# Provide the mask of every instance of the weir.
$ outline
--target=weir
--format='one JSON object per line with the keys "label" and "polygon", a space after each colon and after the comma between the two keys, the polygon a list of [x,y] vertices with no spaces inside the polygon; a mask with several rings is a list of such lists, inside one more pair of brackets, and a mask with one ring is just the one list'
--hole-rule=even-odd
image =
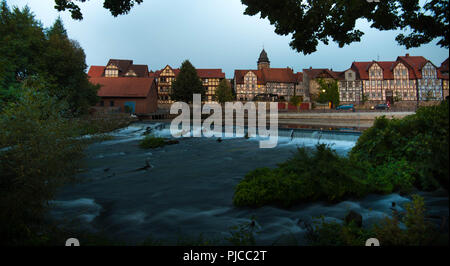
{"label": "weir", "polygon": [[[337,141],[347,141],[356,142],[360,136],[362,132],[354,131],[350,131],[328,130],[306,129],[292,129],[278,128],[278,136],[288,138],[292,140],[297,139],[305,138],[310,139]],[[154,130],[170,129],[170,123],[157,123],[150,126],[156,129]],[[245,133],[248,133],[248,128],[245,126]],[[225,126],[222,127],[222,132],[225,132]],[[192,127],[191,132],[192,134]]]}

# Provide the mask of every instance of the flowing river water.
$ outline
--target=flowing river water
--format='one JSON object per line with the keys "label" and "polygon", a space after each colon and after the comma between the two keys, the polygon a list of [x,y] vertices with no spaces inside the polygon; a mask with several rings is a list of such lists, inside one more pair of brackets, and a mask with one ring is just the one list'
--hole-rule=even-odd
{"label": "flowing river water", "polygon": [[[329,204],[322,202],[309,203],[286,209],[270,206],[254,209],[233,207],[232,200],[235,187],[246,173],[259,167],[273,167],[291,157],[298,146],[314,147],[318,142],[330,144],[339,154],[344,155],[352,148],[359,137],[359,133],[335,132],[327,132],[308,130],[279,130],[280,137],[276,148],[268,149],[259,149],[259,138],[223,138],[223,142],[218,142],[216,138],[180,138],[180,143],[151,150],[140,149],[139,144],[147,127],[152,127],[154,135],[171,138],[168,124],[155,124],[137,123],[112,133],[115,139],[92,144],[87,148],[84,171],[79,174],[81,182],[63,187],[51,205],[50,217],[64,224],[70,224],[82,229],[106,234],[116,240],[132,244],[138,243],[150,237],[163,240],[166,244],[176,244],[179,239],[185,237],[195,239],[201,235],[206,238],[221,239],[229,236],[230,227],[250,221],[251,217],[255,217],[259,230],[256,239],[257,244],[264,245],[280,244],[278,245],[305,244],[305,231],[304,222],[311,222],[313,218],[323,215],[326,221],[334,220],[341,222],[350,210],[360,213],[363,218],[363,226],[368,226],[391,214],[392,201],[396,203],[397,210],[403,210],[402,205],[410,201],[409,197],[397,194],[383,195],[370,195],[361,199],[344,201],[336,204]],[[444,190],[430,193],[421,192],[431,216],[449,218],[448,195]],[[138,170],[146,165],[147,161],[152,168],[145,170]]]}

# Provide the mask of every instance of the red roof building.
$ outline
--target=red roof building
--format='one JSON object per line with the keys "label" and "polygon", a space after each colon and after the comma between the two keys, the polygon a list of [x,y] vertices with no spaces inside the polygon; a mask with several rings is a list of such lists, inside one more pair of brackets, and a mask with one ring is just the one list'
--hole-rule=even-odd
{"label": "red roof building", "polygon": [[251,101],[256,99],[260,96],[263,98],[271,97],[268,98],[275,98],[287,100],[297,92],[303,92],[303,90],[296,90],[296,89],[302,81],[303,77],[302,73],[295,74],[292,68],[271,68],[269,59],[265,50],[263,49],[257,62],[257,69],[251,70],[235,70],[234,75],[234,86],[238,100],[245,101]]}
{"label": "red roof building", "polygon": [[157,95],[155,78],[150,76],[147,65],[134,65],[132,60],[112,60],[109,61],[107,66],[91,66],[88,72],[89,79],[91,83],[101,85],[97,95],[102,99],[96,106],[107,108],[117,108],[122,112],[128,112],[142,115],[157,112]]}
{"label": "red roof building", "polygon": [[367,100],[379,102],[388,102],[392,104],[399,101],[408,101],[413,102],[427,100],[442,100],[443,96],[442,89],[442,81],[443,77],[440,70],[433,63],[422,56],[411,56],[407,54],[404,56],[399,56],[396,61],[353,62],[351,66],[340,79],[339,85],[341,101],[358,101],[357,97],[348,97],[350,93],[356,92],[358,90],[349,91],[349,84],[354,85],[361,90]]}
{"label": "red roof building", "polygon": [[342,72],[337,72],[329,69],[323,68],[318,68],[316,69],[311,67],[308,69],[303,69],[303,87],[307,94],[306,101],[310,101],[314,100],[314,98],[318,96],[320,92],[319,93],[320,86],[317,80],[320,79],[331,81],[340,79]]}

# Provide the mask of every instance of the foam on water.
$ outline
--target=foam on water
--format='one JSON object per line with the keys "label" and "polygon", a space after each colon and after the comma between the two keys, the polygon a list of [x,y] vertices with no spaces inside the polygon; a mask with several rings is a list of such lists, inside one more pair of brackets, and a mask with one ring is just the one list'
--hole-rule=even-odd
{"label": "foam on water", "polygon": [[71,220],[80,220],[86,223],[91,223],[100,213],[102,209],[100,205],[96,203],[94,199],[88,198],[80,198],[73,200],[58,200],[50,201],[51,211],[54,217],[59,217],[60,219]]}

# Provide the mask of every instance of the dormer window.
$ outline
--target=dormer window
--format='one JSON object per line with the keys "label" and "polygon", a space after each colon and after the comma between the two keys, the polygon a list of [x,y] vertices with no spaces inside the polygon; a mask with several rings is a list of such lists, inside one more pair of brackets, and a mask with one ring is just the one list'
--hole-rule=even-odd
{"label": "dormer window", "polygon": [[353,78],[353,73],[349,72],[348,75],[348,77],[349,79]]}
{"label": "dormer window", "polygon": [[105,77],[118,77],[119,73],[119,70],[117,66],[113,65],[108,65],[106,68],[105,73]]}
{"label": "dormer window", "polygon": [[129,70],[126,74],[125,76],[130,77],[136,77],[137,75],[133,70]]}

